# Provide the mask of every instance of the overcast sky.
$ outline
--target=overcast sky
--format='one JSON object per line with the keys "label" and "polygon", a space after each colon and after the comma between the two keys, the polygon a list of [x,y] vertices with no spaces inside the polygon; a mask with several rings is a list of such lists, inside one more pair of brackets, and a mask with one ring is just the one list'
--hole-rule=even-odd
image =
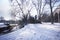
{"label": "overcast sky", "polygon": [[[11,19],[9,12],[10,6],[9,1],[7,0],[0,0],[0,16],[6,17],[4,18],[8,20]],[[49,6],[48,5],[44,8],[46,8],[45,11],[49,10]],[[36,13],[36,9],[34,12],[34,8],[32,12],[35,13]],[[56,4],[56,5],[60,4],[60,2]],[[34,15],[33,13],[32,15]],[[48,6],[48,7],[47,8],[47,6]],[[55,8],[54,7],[54,9],[55,9]]]}
{"label": "overcast sky", "polygon": [[10,12],[8,12],[10,8],[9,1],[7,0],[0,0],[0,16],[6,17],[4,18],[8,20],[9,19],[11,19],[9,14],[8,13]]}

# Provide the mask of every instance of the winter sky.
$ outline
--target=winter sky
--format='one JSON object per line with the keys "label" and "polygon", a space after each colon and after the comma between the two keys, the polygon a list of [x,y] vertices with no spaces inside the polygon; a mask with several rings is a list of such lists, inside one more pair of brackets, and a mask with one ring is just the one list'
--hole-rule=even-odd
{"label": "winter sky", "polygon": [[[8,20],[10,19],[11,19],[11,18],[8,11],[9,11],[10,7],[10,5],[9,0],[0,0],[0,16],[6,17],[4,18]],[[45,11],[48,11],[49,10],[49,6],[48,5],[44,8],[46,8]],[[35,13],[36,13],[36,9],[34,12],[34,8],[32,12]],[[56,4],[56,5],[60,4],[60,2]],[[34,15],[33,13],[32,15]],[[48,6],[48,7],[47,8],[47,6]],[[54,9],[55,9],[55,8],[54,7]]]}
{"label": "winter sky", "polygon": [[6,17],[4,18],[8,20],[9,18],[10,20],[10,14],[9,16],[8,12],[10,8],[9,1],[7,0],[0,0],[0,16]]}

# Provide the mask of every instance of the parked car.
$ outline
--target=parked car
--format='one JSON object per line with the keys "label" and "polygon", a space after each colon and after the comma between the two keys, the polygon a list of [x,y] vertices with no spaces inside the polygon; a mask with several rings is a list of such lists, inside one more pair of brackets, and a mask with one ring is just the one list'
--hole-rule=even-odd
{"label": "parked car", "polygon": [[0,33],[4,32],[5,31],[11,31],[12,29],[12,27],[8,24],[0,23]]}

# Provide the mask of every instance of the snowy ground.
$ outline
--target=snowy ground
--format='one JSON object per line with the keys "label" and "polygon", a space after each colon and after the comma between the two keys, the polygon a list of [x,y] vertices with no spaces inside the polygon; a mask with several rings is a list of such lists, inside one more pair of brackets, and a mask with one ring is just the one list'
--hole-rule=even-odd
{"label": "snowy ground", "polygon": [[49,23],[45,23],[41,24],[29,24],[27,25],[23,28],[13,32],[3,35],[0,36],[0,40],[60,40],[60,23],[51,24]]}

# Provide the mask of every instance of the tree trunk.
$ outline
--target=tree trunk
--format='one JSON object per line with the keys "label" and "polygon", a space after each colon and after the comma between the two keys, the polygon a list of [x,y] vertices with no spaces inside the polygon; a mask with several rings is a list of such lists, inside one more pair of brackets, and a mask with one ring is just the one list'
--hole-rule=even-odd
{"label": "tree trunk", "polygon": [[52,0],[50,0],[50,4],[51,16],[51,21],[52,25],[54,23],[53,19],[54,21],[53,17],[52,6]]}
{"label": "tree trunk", "polygon": [[38,13],[39,17],[38,15],[39,18],[38,19],[41,24],[41,12],[42,0],[38,0]]}

